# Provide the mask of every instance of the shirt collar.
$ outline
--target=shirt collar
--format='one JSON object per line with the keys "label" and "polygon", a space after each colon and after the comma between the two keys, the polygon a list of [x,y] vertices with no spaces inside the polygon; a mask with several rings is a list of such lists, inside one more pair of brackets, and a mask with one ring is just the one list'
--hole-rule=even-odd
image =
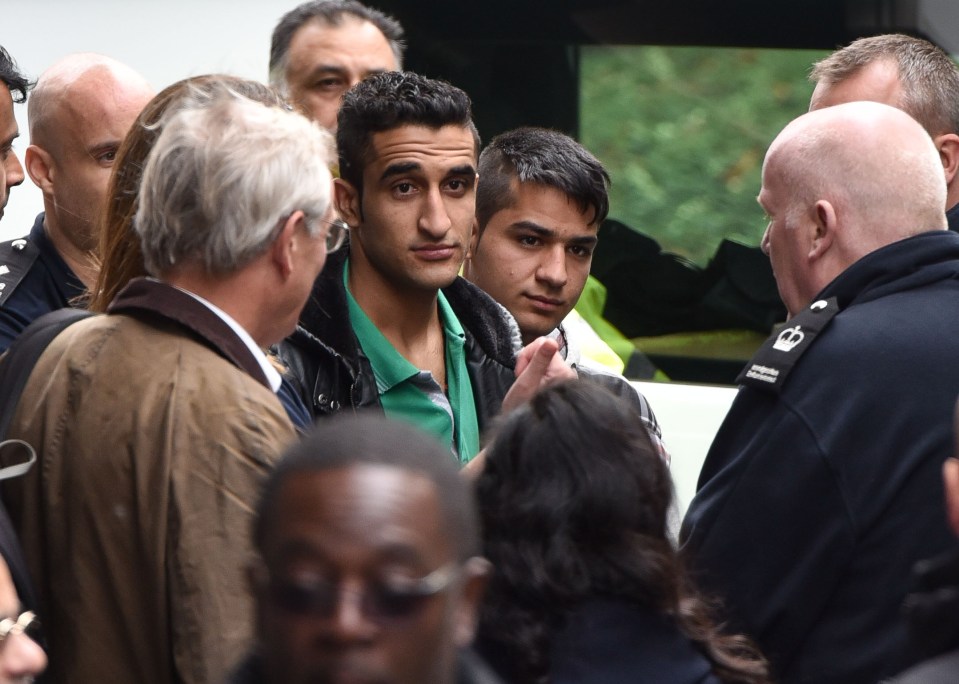
{"label": "shirt collar", "polygon": [[177,287],[177,289],[189,295],[205,306],[231,328],[237,336],[249,349],[261,367],[274,393],[279,390],[282,380],[280,373],[273,366],[269,361],[266,355],[249,334],[239,323],[223,310],[197,294],[183,288]]}

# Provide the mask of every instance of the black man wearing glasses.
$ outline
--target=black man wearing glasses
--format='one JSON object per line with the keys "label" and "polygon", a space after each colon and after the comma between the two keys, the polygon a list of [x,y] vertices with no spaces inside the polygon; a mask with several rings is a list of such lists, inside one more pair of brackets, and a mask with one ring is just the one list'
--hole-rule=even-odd
{"label": "black man wearing glasses", "polygon": [[418,429],[369,412],[360,416],[340,415],[323,422],[279,462],[263,489],[254,524],[254,545],[258,554],[248,571],[256,606],[257,645],[232,678],[232,684],[347,682],[354,684],[489,684],[498,681],[468,648],[474,633],[479,605],[489,571],[489,563],[481,557],[474,495],[442,444]]}

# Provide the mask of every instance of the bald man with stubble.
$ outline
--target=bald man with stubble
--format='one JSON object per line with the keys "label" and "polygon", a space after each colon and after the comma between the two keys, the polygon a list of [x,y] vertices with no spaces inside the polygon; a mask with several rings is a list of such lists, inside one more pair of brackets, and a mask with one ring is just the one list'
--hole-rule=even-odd
{"label": "bald man with stubble", "polygon": [[959,234],[946,230],[946,185],[937,149],[927,132],[902,110],[874,102],[853,102],[813,111],[790,123],[771,145],[765,159],[759,201],[769,220],[762,246],[769,259],[790,320],[763,345],[738,378],[741,388],[709,451],[680,536],[703,586],[724,599],[733,627],[756,639],[783,684],[873,684],[905,666],[906,629],[899,608],[909,587],[911,566],[956,544],[943,516],[941,465],[952,454],[952,412],[959,379]]}
{"label": "bald man with stubble", "polygon": [[98,220],[118,148],[141,110],[154,94],[146,80],[132,69],[108,57],[88,52],[67,56],[46,70],[40,77],[28,101],[30,140],[23,162],[27,174],[42,192],[44,207],[28,236],[0,245],[0,289],[0,352],[4,351],[28,324],[47,312],[69,306],[96,281],[96,262],[91,257],[97,243]]}

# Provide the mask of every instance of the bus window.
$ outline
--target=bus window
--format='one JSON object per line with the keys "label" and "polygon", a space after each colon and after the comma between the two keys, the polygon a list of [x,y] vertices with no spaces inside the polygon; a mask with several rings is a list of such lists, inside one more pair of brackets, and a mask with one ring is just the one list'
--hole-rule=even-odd
{"label": "bus window", "polygon": [[581,141],[605,163],[612,177],[610,221],[603,228],[592,271],[607,288],[605,316],[673,379],[731,383],[742,366],[778,321],[785,317],[767,259],[757,250],[766,224],[756,200],[765,149],[786,123],[807,110],[812,87],[806,78],[811,64],[828,52],[801,50],[687,47],[586,45],[580,48],[579,132]]}

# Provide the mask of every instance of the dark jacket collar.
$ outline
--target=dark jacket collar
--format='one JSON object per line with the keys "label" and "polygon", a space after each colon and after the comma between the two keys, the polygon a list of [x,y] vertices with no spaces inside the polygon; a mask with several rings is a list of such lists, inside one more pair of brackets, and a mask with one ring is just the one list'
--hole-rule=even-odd
{"label": "dark jacket collar", "polygon": [[944,229],[919,234],[887,245],[866,255],[847,268],[819,293],[815,299],[825,299],[836,296],[841,310],[853,303],[860,303],[884,297],[891,293],[923,286],[949,278],[959,278],[959,234]]}
{"label": "dark jacket collar", "polygon": [[[373,370],[361,349],[350,324],[343,278],[344,264],[349,255],[347,248],[330,255],[314,287],[295,332],[277,347],[277,353],[288,368],[288,375],[302,398],[312,409],[315,415],[324,415],[348,407],[356,408],[380,406]],[[467,365],[473,385],[481,429],[500,411],[502,399],[512,384],[516,355],[521,347],[519,329],[512,317],[485,293],[461,278],[442,290],[462,326],[466,336]]]}
{"label": "dark jacket collar", "polygon": [[136,316],[146,314],[157,316],[176,323],[190,331],[197,339],[268,388],[269,382],[258,361],[246,343],[238,337],[231,327],[214,312],[190,295],[169,284],[147,278],[136,278],[125,287],[108,307],[108,313],[115,314],[119,313]]}
{"label": "dark jacket collar", "polygon": [[[343,280],[344,265],[349,255],[349,244],[329,256],[321,274],[317,279],[310,297],[300,317],[300,325],[305,331],[355,366],[359,353],[358,343],[349,324],[349,315]],[[443,293],[464,329],[488,357],[509,368],[514,367],[516,353],[522,344],[518,327],[507,311],[484,292],[460,276],[451,285],[443,289]]]}
{"label": "dark jacket collar", "polygon": [[959,232],[959,204],[957,204],[947,210],[946,214],[948,225],[950,231]]}

